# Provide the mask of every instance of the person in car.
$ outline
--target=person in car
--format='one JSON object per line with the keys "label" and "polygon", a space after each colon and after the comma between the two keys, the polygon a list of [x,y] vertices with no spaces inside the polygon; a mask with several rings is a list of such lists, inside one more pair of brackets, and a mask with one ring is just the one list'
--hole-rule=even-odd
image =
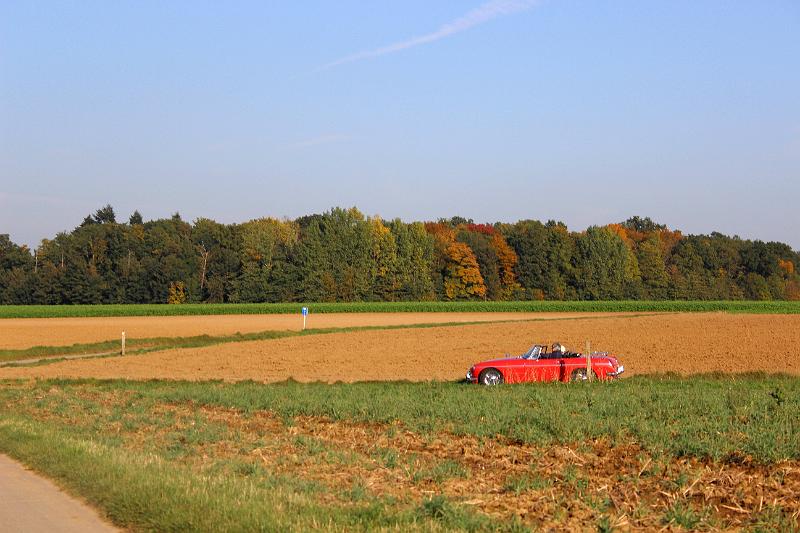
{"label": "person in car", "polygon": [[548,354],[548,358],[561,358],[572,357],[576,355],[574,352],[568,351],[564,345],[559,342],[553,344],[551,353]]}
{"label": "person in car", "polygon": [[557,342],[553,344],[550,352],[542,356],[543,359],[558,359],[564,357],[566,350],[564,346]]}

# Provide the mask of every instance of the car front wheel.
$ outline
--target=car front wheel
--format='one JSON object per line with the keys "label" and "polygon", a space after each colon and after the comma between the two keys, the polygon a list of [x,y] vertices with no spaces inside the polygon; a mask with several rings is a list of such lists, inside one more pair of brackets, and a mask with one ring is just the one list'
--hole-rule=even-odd
{"label": "car front wheel", "polygon": [[494,369],[488,369],[481,372],[479,380],[481,384],[488,386],[502,384],[503,382],[503,378],[501,374],[498,370]]}

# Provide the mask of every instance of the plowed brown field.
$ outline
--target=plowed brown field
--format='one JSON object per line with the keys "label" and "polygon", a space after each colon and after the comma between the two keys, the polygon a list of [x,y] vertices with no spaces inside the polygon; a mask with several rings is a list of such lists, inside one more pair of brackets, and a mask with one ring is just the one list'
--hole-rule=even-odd
{"label": "plowed brown field", "polygon": [[[23,319],[0,319],[0,349],[24,349],[36,346],[61,346],[118,339],[124,330],[128,338],[181,337],[204,335],[217,336],[273,330],[301,330],[302,318],[298,315],[223,315],[201,316],[77,318]],[[345,313],[313,314],[308,317],[308,328],[339,328],[363,326],[389,326],[415,324],[503,321],[507,320],[558,319],[586,316],[587,313],[493,313]],[[595,313],[590,316],[625,316],[631,313]]]}
{"label": "plowed brown field", "polygon": [[594,349],[619,353],[628,375],[670,371],[685,374],[711,372],[743,372],[758,371],[800,374],[800,315],[742,315],[710,313],[659,315],[628,317],[590,317],[556,321],[536,321],[377,331],[363,331],[225,344],[201,348],[179,349],[133,356],[67,361],[37,367],[0,368],[0,378],[19,377],[79,377],[149,379],[153,378],[199,380],[208,379],[278,381],[290,378],[300,381],[423,380],[451,380],[461,378],[471,363],[506,353],[519,354],[532,343],[558,341],[580,350],[588,339]]}

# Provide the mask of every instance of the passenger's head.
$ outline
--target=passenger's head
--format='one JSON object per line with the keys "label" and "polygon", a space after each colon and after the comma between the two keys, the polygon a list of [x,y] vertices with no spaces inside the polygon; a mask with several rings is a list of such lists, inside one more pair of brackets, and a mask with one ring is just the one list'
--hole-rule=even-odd
{"label": "passenger's head", "polygon": [[561,343],[557,342],[555,343],[554,343],[552,347],[552,351],[555,352],[563,353],[565,352],[565,348]]}

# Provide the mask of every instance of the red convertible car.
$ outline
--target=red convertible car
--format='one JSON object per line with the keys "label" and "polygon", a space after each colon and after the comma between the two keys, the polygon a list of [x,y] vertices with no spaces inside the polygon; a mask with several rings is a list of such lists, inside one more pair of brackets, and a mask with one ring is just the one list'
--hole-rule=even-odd
{"label": "red convertible car", "polygon": [[[552,350],[548,350],[548,345],[535,344],[523,355],[516,357],[508,357],[481,362],[471,367],[466,376],[467,382],[488,385],[495,385],[503,383],[511,383],[549,381],[584,381],[588,379],[586,358],[584,354],[569,352],[557,342]],[[624,372],[624,368],[614,356],[607,353],[591,353],[591,369],[595,379],[614,379]]]}

